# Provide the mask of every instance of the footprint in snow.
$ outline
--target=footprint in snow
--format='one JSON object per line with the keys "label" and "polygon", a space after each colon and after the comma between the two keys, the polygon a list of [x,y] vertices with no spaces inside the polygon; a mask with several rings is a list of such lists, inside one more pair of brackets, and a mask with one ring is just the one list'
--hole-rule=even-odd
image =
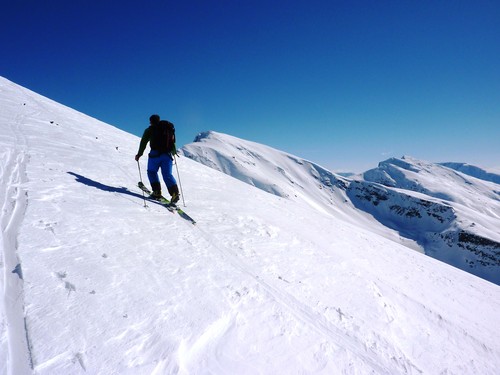
{"label": "footprint in snow", "polygon": [[72,360],[72,361],[75,365],[77,362],[85,372],[86,371],[86,367],[84,361],[83,354],[79,352],[80,353],[76,353]]}
{"label": "footprint in snow", "polygon": [[65,288],[68,292],[68,296],[69,296],[71,292],[76,292],[76,286],[73,284],[67,281],[65,281],[63,280],[67,277],[67,273],[64,271],[60,271],[62,272],[56,272],[55,275],[59,280],[64,281],[64,286]]}
{"label": "footprint in snow", "polygon": [[71,292],[76,292],[76,288],[72,283],[66,282],[65,283],[65,289],[69,290],[68,291],[68,297]]}

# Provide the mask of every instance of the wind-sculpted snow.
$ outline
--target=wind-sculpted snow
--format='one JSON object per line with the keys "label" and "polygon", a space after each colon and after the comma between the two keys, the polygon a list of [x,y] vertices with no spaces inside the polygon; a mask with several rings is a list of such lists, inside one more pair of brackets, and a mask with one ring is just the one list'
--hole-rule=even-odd
{"label": "wind-sculpted snow", "polygon": [[[2,234],[0,253],[0,374],[119,374],[495,374],[500,366],[500,287],[408,248],[412,243],[353,205],[351,181],[337,176],[314,164],[284,153],[272,159],[270,149],[233,138],[230,144],[217,146],[229,156],[222,162],[214,158],[214,166],[235,162],[232,171],[255,178],[245,183],[184,157],[177,158],[188,212],[197,222],[196,227],[157,204],[145,201],[136,185],[140,175],[134,158],[140,139],[0,78],[0,141],[2,161],[0,194]],[[394,215],[412,220],[411,207],[419,207],[418,193],[410,194],[408,206],[396,196],[396,188],[383,187],[377,193],[380,208],[384,196],[401,201]],[[490,244],[463,232],[456,237],[476,247]],[[277,188],[273,195],[254,187],[256,182]],[[428,209],[439,214],[439,200],[434,198]],[[441,212],[444,222],[458,212],[454,210]],[[147,160],[139,160],[144,175]]]}

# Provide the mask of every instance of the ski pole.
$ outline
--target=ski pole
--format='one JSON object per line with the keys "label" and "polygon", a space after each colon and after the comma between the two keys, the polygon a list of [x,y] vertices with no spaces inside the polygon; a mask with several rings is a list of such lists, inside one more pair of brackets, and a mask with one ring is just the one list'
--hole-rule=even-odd
{"label": "ski pole", "polygon": [[175,154],[173,155],[177,172],[179,182],[180,192],[181,190],[181,195],[183,202],[183,206],[186,207],[185,201],[184,199],[184,195],[183,193],[181,181],[179,171],[176,155]]}
{"label": "ski pole", "polygon": [[[143,185],[142,176],[140,165],[139,161],[137,159],[137,164],[138,166],[140,179],[141,185]],[[144,207],[147,207],[146,199],[145,198],[145,194],[143,190],[142,192],[142,189],[141,189],[143,197],[144,201]]]}

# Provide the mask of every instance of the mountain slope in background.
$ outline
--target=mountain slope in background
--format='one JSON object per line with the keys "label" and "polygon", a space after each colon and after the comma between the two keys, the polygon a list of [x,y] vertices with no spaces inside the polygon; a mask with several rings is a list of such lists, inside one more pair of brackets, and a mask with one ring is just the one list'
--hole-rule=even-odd
{"label": "mountain slope in background", "polygon": [[[500,285],[500,185],[477,179],[437,164],[428,163],[407,157],[400,159],[393,158],[381,163],[378,168],[366,172],[359,178],[350,178],[339,176],[311,162],[269,147],[215,132],[205,132],[198,135],[193,143],[183,147],[182,151],[185,156],[230,175],[270,193],[296,201],[308,203],[310,207],[329,215],[333,215],[377,233],[411,248],[421,248],[426,254]],[[382,229],[374,223],[375,219],[382,224]]]}
{"label": "mountain slope in background", "polygon": [[479,179],[496,183],[496,184],[500,184],[500,174],[493,171],[486,170],[466,163],[447,162],[445,163],[439,163],[442,165]]}
{"label": "mountain slope in background", "polygon": [[185,156],[267,192],[297,203],[304,204],[309,208],[322,213],[329,217],[336,217],[357,226],[361,225],[367,229],[397,242],[406,242],[398,234],[379,223],[366,213],[355,208],[349,200],[346,190],[349,184],[349,179],[333,173],[314,163],[264,145],[244,140],[225,134],[210,131],[201,133],[196,137],[195,142],[184,146],[180,151]]}
{"label": "mountain slope in background", "polygon": [[[429,255],[496,283],[500,284],[500,185],[472,177],[440,165],[421,161],[406,156],[401,159],[393,158],[380,163],[378,167],[363,174],[365,180],[393,188],[403,189],[407,196],[406,200],[415,202],[412,206],[397,204],[389,199],[373,209],[376,215],[381,215],[381,220],[387,220],[387,215],[381,214],[381,210],[391,209],[406,219],[391,223],[395,228],[413,238],[423,245]],[[424,228],[417,223],[427,222]],[[394,216],[390,215],[389,220]]]}
{"label": "mountain slope in background", "polygon": [[[495,374],[500,365],[500,287],[400,245],[395,231],[387,228],[349,202],[344,179],[331,177],[332,192],[311,200],[277,197],[184,157],[178,158],[187,212],[197,220],[196,227],[152,202],[146,207],[140,190],[135,187],[140,175],[134,158],[140,139],[0,78],[0,206],[1,239],[0,290],[0,374],[183,374],[206,373],[229,374],[410,374],[433,373],[464,374]],[[147,160],[140,159],[143,172]],[[353,212],[354,219],[341,212]],[[344,200],[345,209],[336,206]],[[269,182],[280,186],[281,180]]]}

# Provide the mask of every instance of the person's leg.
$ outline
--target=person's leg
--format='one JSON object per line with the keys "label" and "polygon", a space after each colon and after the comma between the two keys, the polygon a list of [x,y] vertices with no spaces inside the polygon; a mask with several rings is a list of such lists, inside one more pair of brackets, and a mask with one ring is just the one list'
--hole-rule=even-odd
{"label": "person's leg", "polygon": [[148,165],[147,172],[148,178],[150,182],[152,190],[154,195],[156,195],[160,196],[161,194],[161,186],[158,174],[158,171],[160,167],[161,163],[160,157],[150,157],[148,160]]}
{"label": "person's leg", "polygon": [[179,189],[177,184],[168,187],[169,194],[171,195],[171,203],[176,203],[179,201],[180,197]]}
{"label": "person's leg", "polygon": [[170,155],[162,155],[161,169],[162,173],[163,179],[172,198],[173,204],[179,200],[179,190],[175,179],[172,173],[172,169],[173,165]]}

